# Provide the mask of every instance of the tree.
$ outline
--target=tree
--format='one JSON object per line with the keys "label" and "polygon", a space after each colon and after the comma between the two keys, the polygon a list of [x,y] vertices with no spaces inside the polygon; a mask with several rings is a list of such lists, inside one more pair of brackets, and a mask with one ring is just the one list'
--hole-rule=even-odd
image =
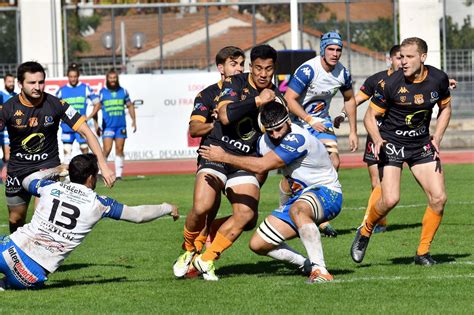
{"label": "tree", "polygon": [[84,39],[82,34],[91,29],[96,30],[99,25],[100,25],[101,17],[95,13],[89,17],[83,17],[79,16],[78,11],[75,9],[72,13],[68,14],[67,24],[68,42],[68,56],[73,60],[77,53],[89,51],[90,47],[88,43]]}
{"label": "tree", "polygon": [[17,46],[16,23],[16,12],[0,12],[0,52],[1,50],[0,59],[0,63],[4,63],[17,64]]}
{"label": "tree", "polygon": [[474,29],[471,25],[471,20],[469,14],[464,20],[464,24],[460,27],[452,21],[452,17],[448,16],[446,18],[446,23],[447,27],[446,32],[446,41],[447,49],[474,49]]}

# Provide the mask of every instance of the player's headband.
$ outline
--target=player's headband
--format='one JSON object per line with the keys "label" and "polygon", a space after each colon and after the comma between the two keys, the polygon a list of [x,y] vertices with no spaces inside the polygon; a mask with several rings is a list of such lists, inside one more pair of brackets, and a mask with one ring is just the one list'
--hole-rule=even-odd
{"label": "player's headband", "polygon": [[266,124],[266,125],[262,123],[262,125],[265,129],[266,131],[271,130],[277,129],[284,125],[289,119],[289,115],[287,113],[283,118],[272,124]]}

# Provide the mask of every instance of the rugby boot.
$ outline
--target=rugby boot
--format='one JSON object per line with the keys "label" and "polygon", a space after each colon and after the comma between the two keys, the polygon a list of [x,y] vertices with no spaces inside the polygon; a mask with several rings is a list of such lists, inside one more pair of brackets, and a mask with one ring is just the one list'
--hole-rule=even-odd
{"label": "rugby boot", "polygon": [[313,264],[307,257],[303,265],[298,267],[299,272],[302,272],[300,273],[306,276],[309,276],[311,274],[313,266]]}
{"label": "rugby boot", "polygon": [[309,277],[306,281],[307,284],[320,283],[326,282],[330,282],[334,280],[333,276],[330,274],[329,273],[323,274],[319,268],[315,268],[311,273]]}
{"label": "rugby boot", "polygon": [[210,260],[211,261],[203,261],[202,259],[202,255],[198,255],[193,261],[193,265],[202,275],[204,279],[204,280],[211,281],[217,281],[220,279],[215,275],[215,270],[214,261]]}
{"label": "rugby boot", "polygon": [[177,278],[181,278],[185,276],[188,271],[189,267],[190,266],[192,261],[195,254],[195,252],[193,251],[187,251],[183,253],[183,254],[179,256],[173,266],[173,270],[174,274]]}
{"label": "rugby boot", "polygon": [[358,228],[357,232],[351,247],[351,256],[354,262],[358,263],[362,262],[370,239],[370,237],[363,236],[360,232],[362,228]]}
{"label": "rugby boot", "polygon": [[425,253],[427,254],[421,255],[416,254],[414,258],[414,261],[416,265],[420,265],[428,267],[430,267],[438,263],[433,259],[429,253]]}
{"label": "rugby boot", "polygon": [[324,224],[321,224],[319,227],[320,232],[326,237],[337,237],[337,231],[328,223]]}

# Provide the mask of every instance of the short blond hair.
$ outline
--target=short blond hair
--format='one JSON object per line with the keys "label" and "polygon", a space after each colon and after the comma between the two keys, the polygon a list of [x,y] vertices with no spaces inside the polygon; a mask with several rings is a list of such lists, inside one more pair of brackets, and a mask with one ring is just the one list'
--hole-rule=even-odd
{"label": "short blond hair", "polygon": [[411,37],[403,40],[400,46],[402,47],[405,46],[412,45],[416,45],[417,47],[417,51],[421,54],[426,54],[428,50],[428,46],[426,42],[422,39],[417,37]]}

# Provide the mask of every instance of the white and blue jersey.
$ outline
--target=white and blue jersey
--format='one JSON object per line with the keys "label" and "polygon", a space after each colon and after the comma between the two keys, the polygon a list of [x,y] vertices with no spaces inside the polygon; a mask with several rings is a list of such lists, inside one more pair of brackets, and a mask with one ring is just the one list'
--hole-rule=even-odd
{"label": "white and blue jersey", "polygon": [[121,87],[116,90],[110,90],[105,87],[100,90],[99,95],[100,101],[102,105],[103,129],[104,131],[109,128],[126,128],[126,119],[125,108],[130,101],[130,98],[127,90]]}
{"label": "white and blue jersey", "polygon": [[352,81],[350,73],[339,61],[331,72],[327,72],[322,66],[321,61],[321,57],[317,56],[300,65],[291,78],[288,87],[299,94],[299,102],[303,107],[306,113],[315,118],[325,126],[329,131],[327,136],[323,133],[319,133],[311,128],[307,123],[301,120],[300,122],[318,138],[323,138],[336,139],[332,130],[333,126],[329,112],[330,104],[332,99],[339,89],[342,92],[352,89]]}
{"label": "white and blue jersey", "polygon": [[[0,91],[0,105],[5,104],[9,99],[17,94],[16,92]],[[9,145],[10,143],[8,133],[6,127],[3,132],[0,132],[0,145]]]}
{"label": "white and blue jersey", "polygon": [[[72,183],[67,184],[48,180],[33,180],[29,186],[29,192],[36,196],[40,196],[40,201],[35,210],[31,222],[21,227],[17,231],[10,235],[11,240],[17,248],[48,272],[54,272],[68,255],[80,244],[98,221],[105,217],[120,219],[124,206],[113,199],[97,195],[93,190],[83,185]],[[5,267],[0,264],[1,269]]]}
{"label": "white and blue jersey", "polygon": [[[56,96],[61,99],[65,101],[84,117],[87,113],[87,107],[90,103],[94,104],[98,102],[98,96],[94,93],[89,85],[79,82],[76,86],[72,86],[69,84],[64,85],[57,91]],[[61,123],[61,127],[64,133],[75,133],[66,123]]]}
{"label": "white and blue jersey", "polygon": [[275,210],[272,214],[294,226],[294,224],[289,216],[289,207],[305,193],[311,193],[318,198],[324,212],[320,217],[333,218],[338,214],[342,205],[342,192],[337,173],[333,166],[325,147],[318,139],[314,137],[305,129],[293,123],[291,126],[291,132],[287,134],[277,147],[272,143],[268,134],[264,134],[259,140],[258,147],[258,153],[262,156],[271,151],[273,151],[284,161],[285,165],[281,170],[288,182],[291,190],[292,195],[290,199],[282,208]]}

